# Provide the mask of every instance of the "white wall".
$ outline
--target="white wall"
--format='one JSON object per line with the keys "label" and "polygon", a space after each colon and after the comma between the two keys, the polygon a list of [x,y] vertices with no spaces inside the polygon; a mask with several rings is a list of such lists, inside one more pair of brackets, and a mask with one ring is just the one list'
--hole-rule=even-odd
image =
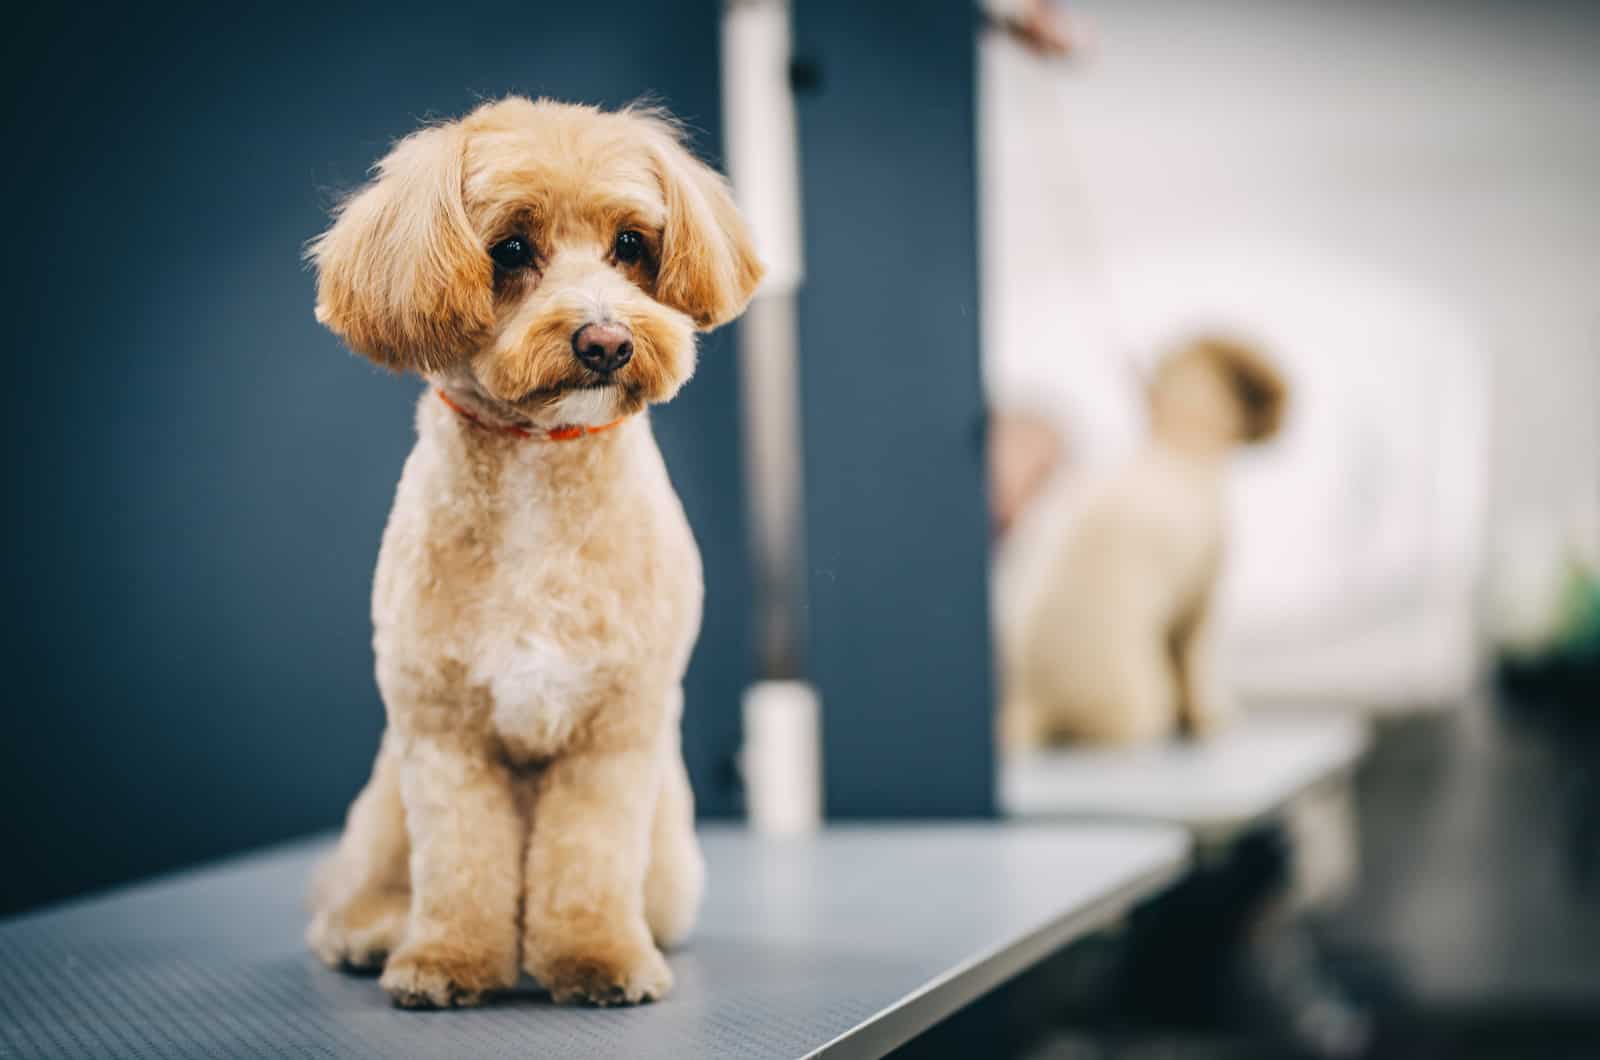
{"label": "white wall", "polygon": [[[1029,359],[1061,358],[1063,331],[1073,349],[1094,344],[1103,261],[1130,261],[1175,245],[1270,241],[1302,247],[1404,279],[1456,311],[1493,360],[1492,525],[1505,526],[1530,512],[1557,514],[1600,494],[1600,4],[1376,2],[1345,0],[1072,0],[1068,9],[1095,21],[1099,54],[1064,71],[1059,101],[1015,88],[1004,105],[1039,108],[1061,125],[1002,145],[986,127],[986,150],[1042,159],[1037,179],[1061,212],[1010,218],[1011,232],[986,231],[986,269],[1003,291],[985,307],[992,383],[1041,374]],[[997,242],[1027,240],[1032,230],[1036,252],[997,261]]]}

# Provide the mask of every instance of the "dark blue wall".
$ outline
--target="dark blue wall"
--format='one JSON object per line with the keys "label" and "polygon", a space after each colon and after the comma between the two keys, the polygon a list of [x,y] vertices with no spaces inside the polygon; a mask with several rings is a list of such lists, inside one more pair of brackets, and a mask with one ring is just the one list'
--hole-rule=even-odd
{"label": "dark blue wall", "polygon": [[[12,26],[4,51],[7,341],[5,728],[0,750],[1,911],[334,824],[365,775],[383,717],[371,675],[367,597],[378,538],[411,434],[416,381],[388,377],[347,353],[312,321],[312,278],[300,265],[301,243],[320,229],[332,198],[423,117],[462,113],[479,99],[514,91],[617,104],[649,91],[699,129],[701,150],[718,154],[717,3],[496,4],[458,3],[293,6],[151,5],[134,12],[69,5]],[[724,813],[733,805],[727,764],[737,738],[737,698],[748,676],[746,563],[739,492],[735,363],[727,333],[708,340],[698,378],[656,424],[707,560],[707,621],[688,686],[688,750],[703,806]]]}
{"label": "dark blue wall", "polygon": [[807,0],[795,5],[795,40],[804,90],[799,106],[807,268],[799,309],[810,600],[809,668],[823,699],[826,805],[834,816],[983,816],[993,812],[992,696],[986,579],[987,527],[982,477],[983,403],[979,377],[973,6],[965,0],[909,5]]}

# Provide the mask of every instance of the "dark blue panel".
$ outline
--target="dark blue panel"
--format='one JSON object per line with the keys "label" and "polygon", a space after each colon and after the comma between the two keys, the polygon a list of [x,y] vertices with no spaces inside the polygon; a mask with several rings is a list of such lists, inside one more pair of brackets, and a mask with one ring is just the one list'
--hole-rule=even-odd
{"label": "dark blue panel", "polygon": [[799,300],[810,571],[810,665],[824,698],[827,810],[842,816],[983,815],[993,813],[992,713],[986,579],[986,526],[981,457],[982,406],[978,353],[973,10],[964,0],[909,5],[812,0],[795,6],[796,47],[814,87],[801,96],[800,113],[808,281]]}
{"label": "dark blue panel", "polygon": [[[0,874],[0,909],[333,824],[365,775],[382,722],[371,672],[368,590],[380,532],[411,437],[416,381],[391,378],[348,354],[312,320],[313,281],[298,260],[338,190],[356,184],[389,142],[428,116],[450,116],[507,91],[617,104],[650,92],[701,130],[700,148],[718,153],[717,3],[664,5],[635,0],[595,6],[487,3],[348,5],[153,5],[93,12],[78,4],[36,14],[4,44],[7,337],[11,362],[6,473],[8,578],[6,736],[0,743],[0,778],[7,804],[0,849],[29,872]],[[656,424],[707,559],[706,626],[688,687],[689,755],[704,806],[726,812],[732,804],[726,765],[737,738],[737,699],[748,676],[746,559],[739,498],[737,391],[729,334],[708,340],[698,378]]]}

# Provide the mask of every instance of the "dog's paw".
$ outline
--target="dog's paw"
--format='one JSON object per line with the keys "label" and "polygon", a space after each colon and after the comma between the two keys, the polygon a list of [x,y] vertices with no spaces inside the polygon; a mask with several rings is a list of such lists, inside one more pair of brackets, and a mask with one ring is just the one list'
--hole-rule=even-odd
{"label": "dog's paw", "polygon": [[1199,740],[1212,739],[1231,724],[1238,712],[1235,702],[1227,694],[1217,693],[1190,704],[1185,714],[1185,729],[1190,737]]}
{"label": "dog's paw", "polygon": [[364,896],[348,903],[315,912],[307,932],[307,943],[319,960],[335,969],[358,972],[369,972],[381,969],[389,955],[399,947],[403,939],[410,895],[402,893],[384,893]]}
{"label": "dog's paw", "polygon": [[672,973],[661,953],[650,943],[639,945],[606,946],[556,953],[530,964],[528,971],[546,988],[557,1003],[574,1003],[604,1006],[640,1004],[664,998],[673,986]]}
{"label": "dog's paw", "polygon": [[514,961],[467,952],[455,947],[436,944],[404,945],[388,960],[379,983],[398,1007],[412,1009],[436,1009],[477,1006],[495,993],[512,987],[516,978]]}

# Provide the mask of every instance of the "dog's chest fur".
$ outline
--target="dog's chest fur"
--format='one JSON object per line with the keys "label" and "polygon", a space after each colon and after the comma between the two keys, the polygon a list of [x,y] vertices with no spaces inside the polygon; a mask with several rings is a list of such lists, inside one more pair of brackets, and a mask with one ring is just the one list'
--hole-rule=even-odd
{"label": "dog's chest fur", "polygon": [[630,697],[666,698],[680,679],[698,624],[700,559],[645,422],[631,423],[610,435],[559,443],[484,436],[425,407],[419,417],[419,442],[405,468],[380,556],[373,598],[378,677],[392,722],[403,731],[477,735],[494,743],[514,762],[536,762],[557,754],[609,707],[627,709]]}

